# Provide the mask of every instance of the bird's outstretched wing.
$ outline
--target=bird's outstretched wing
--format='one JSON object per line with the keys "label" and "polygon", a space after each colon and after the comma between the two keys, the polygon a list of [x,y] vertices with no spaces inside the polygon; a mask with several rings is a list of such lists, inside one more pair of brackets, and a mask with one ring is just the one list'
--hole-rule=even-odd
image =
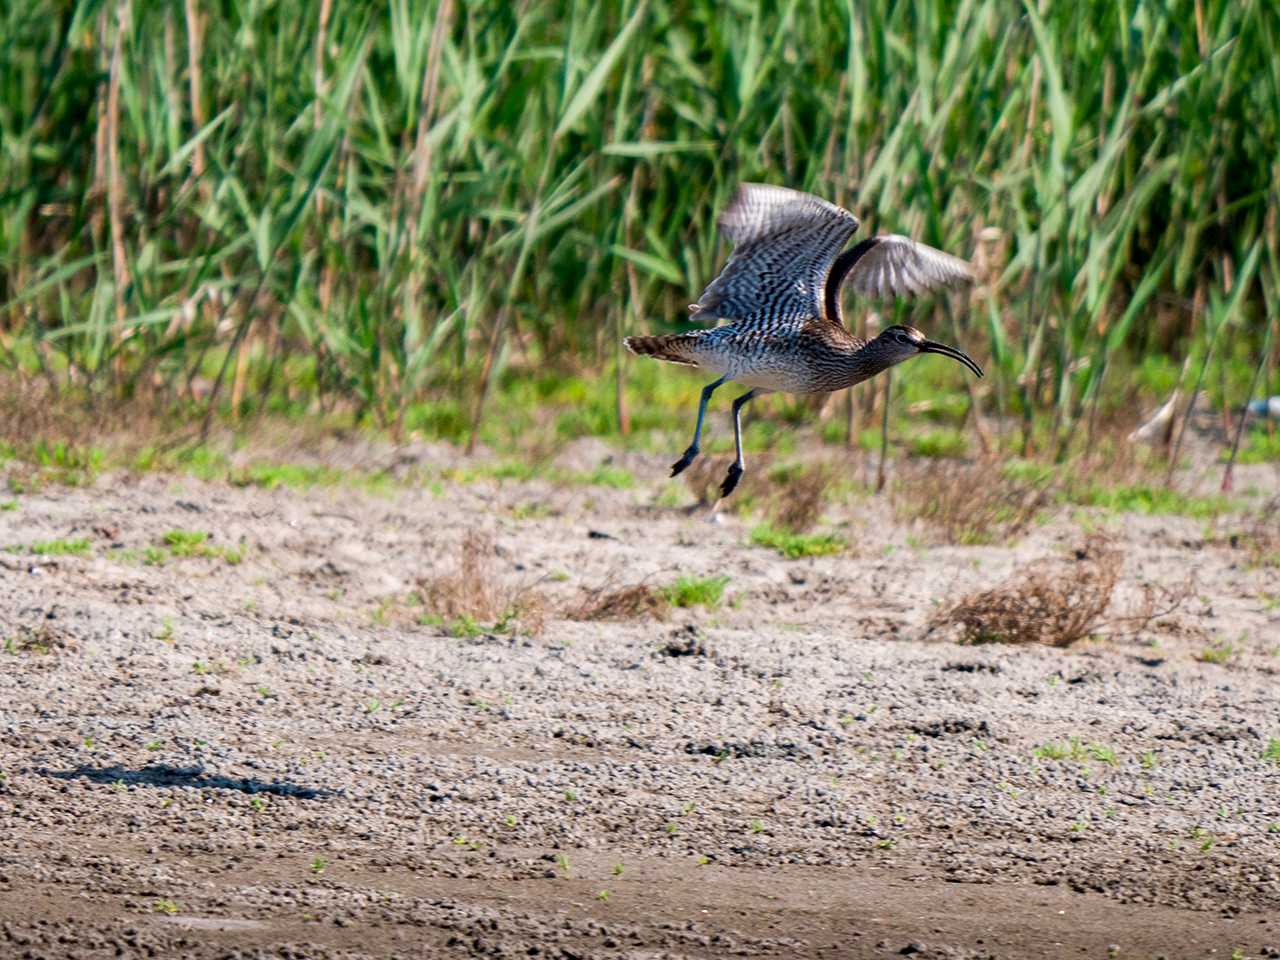
{"label": "bird's outstretched wing", "polygon": [[860,295],[871,297],[897,297],[918,295],[944,286],[973,280],[972,268],[966,261],[901,235],[888,234],[864,242],[869,248],[854,262],[846,279]]}
{"label": "bird's outstretched wing", "polygon": [[821,316],[824,285],[831,263],[860,225],[853,214],[816,196],[782,187],[743,183],[718,222],[723,235],[735,244],[725,268],[690,308],[694,316],[758,323],[763,329]]}

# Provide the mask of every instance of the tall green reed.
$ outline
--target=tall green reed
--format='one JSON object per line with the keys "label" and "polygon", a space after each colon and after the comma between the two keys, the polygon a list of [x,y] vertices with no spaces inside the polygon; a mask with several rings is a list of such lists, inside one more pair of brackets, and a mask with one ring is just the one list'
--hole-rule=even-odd
{"label": "tall green reed", "polygon": [[[1132,398],[1109,374],[1122,354],[1166,353],[1179,360],[1212,330],[1230,297],[1229,333],[1262,351],[1267,318],[1261,286],[1233,298],[1230,283],[1262,236],[1273,247],[1280,168],[1280,16],[1266,0],[1053,4],[1002,0],[680,3],[664,0],[490,4],[460,0],[392,0],[386,5],[190,0],[34,1],[0,11],[0,353],[10,367],[105,396],[189,397],[235,411],[280,394],[302,406],[343,406],[390,424],[419,397],[452,392],[480,423],[489,386],[511,363],[626,370],[617,337],[630,328],[679,329],[688,303],[724,258],[713,220],[741,179],[769,180],[819,192],[855,208],[870,230],[897,230],[977,259],[984,278],[955,315],[956,335],[992,361],[994,407],[1010,415],[1049,414],[1057,452],[1108,407]],[[945,322],[936,301],[906,308],[919,324]],[[1269,289],[1276,283],[1274,255],[1254,267]]]}

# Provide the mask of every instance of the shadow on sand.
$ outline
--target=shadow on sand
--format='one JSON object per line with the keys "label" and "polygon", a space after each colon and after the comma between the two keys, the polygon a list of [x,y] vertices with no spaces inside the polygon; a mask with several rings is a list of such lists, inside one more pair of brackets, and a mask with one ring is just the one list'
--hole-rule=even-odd
{"label": "shadow on sand", "polygon": [[250,778],[240,778],[206,774],[202,766],[179,767],[162,764],[152,764],[134,770],[119,766],[95,767],[84,765],[65,771],[41,769],[37,773],[62,780],[86,779],[96,783],[109,784],[120,782],[126,785],[139,785],[151,787],[183,787],[197,789],[209,788],[234,790],[250,794],[264,793],[307,799],[323,799],[337,795],[337,791],[302,786],[288,782],[266,782]]}

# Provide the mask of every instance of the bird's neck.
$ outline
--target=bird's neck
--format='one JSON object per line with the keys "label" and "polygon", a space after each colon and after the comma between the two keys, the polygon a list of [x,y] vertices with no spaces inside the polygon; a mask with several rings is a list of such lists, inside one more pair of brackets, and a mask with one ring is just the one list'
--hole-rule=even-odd
{"label": "bird's neck", "polygon": [[873,237],[862,241],[837,256],[828,274],[824,290],[824,305],[826,317],[831,321],[839,325],[843,325],[843,318],[840,294],[842,286],[849,272],[860,258],[880,241]]}
{"label": "bird's neck", "polygon": [[870,342],[850,333],[842,327],[828,328],[822,335],[821,352],[824,356],[822,390],[833,391],[853,386],[874,376],[893,364],[886,363],[884,355],[872,347]]}
{"label": "bird's neck", "polygon": [[848,387],[873,377],[894,365],[892,362],[886,362],[884,355],[872,349],[871,342],[855,337],[851,337],[856,346],[849,354],[845,362],[845,375],[848,379]]}

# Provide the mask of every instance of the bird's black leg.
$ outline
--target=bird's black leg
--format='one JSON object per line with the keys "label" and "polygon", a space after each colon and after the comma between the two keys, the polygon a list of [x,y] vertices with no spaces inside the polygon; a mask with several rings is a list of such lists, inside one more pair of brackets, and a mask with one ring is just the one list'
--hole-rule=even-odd
{"label": "bird's black leg", "polygon": [[734,424],[736,455],[735,461],[730,467],[721,488],[721,497],[726,498],[735,489],[744,471],[744,461],[742,445],[740,415],[741,409],[757,392],[753,389],[735,399],[732,405]]}
{"label": "bird's black leg", "polygon": [[676,476],[689,466],[697,456],[700,450],[700,440],[706,409],[713,392],[725,382],[726,377],[722,377],[702,389],[693,439],[691,443],[682,456],[672,467],[671,477]]}

